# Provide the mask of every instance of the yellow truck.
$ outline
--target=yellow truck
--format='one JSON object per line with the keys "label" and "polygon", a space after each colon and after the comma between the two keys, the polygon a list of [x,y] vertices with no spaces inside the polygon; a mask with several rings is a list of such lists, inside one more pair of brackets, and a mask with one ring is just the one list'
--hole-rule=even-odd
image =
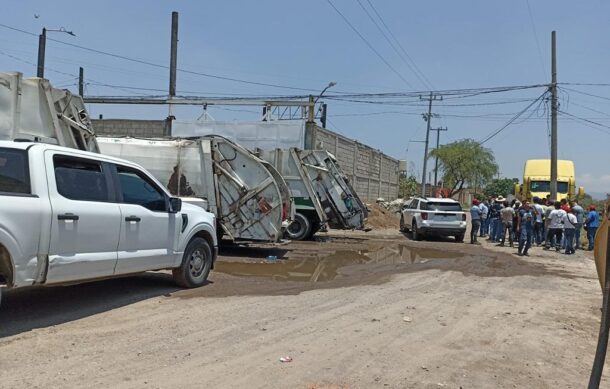
{"label": "yellow truck", "polygon": [[[526,200],[531,201],[534,196],[543,199],[550,195],[550,159],[536,159],[534,160],[527,160],[524,167],[523,184],[515,184],[515,195],[522,201]],[[558,170],[557,197],[555,200],[581,198],[584,196],[584,188],[580,186],[576,192],[575,171],[574,162],[567,160],[558,160]]]}

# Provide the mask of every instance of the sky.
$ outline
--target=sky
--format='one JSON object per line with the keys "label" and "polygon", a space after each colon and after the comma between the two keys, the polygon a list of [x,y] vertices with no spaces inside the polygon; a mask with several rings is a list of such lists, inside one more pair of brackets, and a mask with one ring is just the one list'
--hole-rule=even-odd
{"label": "sky", "polygon": [[[26,76],[36,76],[38,36],[42,28],[72,30],[76,36],[49,31],[49,38],[163,66],[152,66],[48,41],[46,51],[45,75],[55,86],[77,90],[78,67],[84,67],[87,96],[124,96],[163,95],[168,88],[171,12],[179,12],[178,68],[202,74],[177,73],[178,94],[204,96],[268,96],[318,94],[331,81],[338,84],[327,91],[329,128],[409,163],[409,171],[421,178],[426,123],[421,116],[428,104],[416,97],[398,104],[375,104],[332,99],[342,93],[404,93],[492,87],[546,84],[550,82],[551,30],[557,30],[557,58],[560,111],[558,126],[558,158],[575,160],[577,184],[594,194],[610,192],[610,40],[610,4],[599,0],[577,2],[565,0],[465,1],[334,0],[180,1],[56,1],[4,0],[0,22],[0,71],[21,71]],[[509,92],[434,101],[432,127],[448,127],[441,135],[441,144],[465,138],[481,140],[500,129],[544,92],[545,86]],[[484,144],[492,150],[500,167],[500,177],[522,177],[525,159],[550,158],[548,102],[545,98]],[[154,119],[165,119],[168,107],[156,106],[87,105],[92,117]],[[208,113],[216,120],[260,121],[258,107],[209,107]],[[174,114],[181,120],[194,120],[202,114],[202,107],[179,107]],[[435,132],[431,132],[432,147],[436,144]],[[12,31],[7,26],[35,34]]]}

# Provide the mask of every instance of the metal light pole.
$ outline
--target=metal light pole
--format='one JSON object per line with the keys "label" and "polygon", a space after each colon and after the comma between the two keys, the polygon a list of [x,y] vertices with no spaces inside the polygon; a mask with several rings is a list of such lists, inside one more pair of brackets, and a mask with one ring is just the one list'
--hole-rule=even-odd
{"label": "metal light pole", "polygon": [[315,105],[328,89],[334,87],[337,83],[333,81],[331,81],[321,92],[315,99],[311,94],[309,97],[309,102],[313,104],[309,107],[308,114],[308,121],[310,122],[314,122],[315,114]]}
{"label": "metal light pole", "polygon": [[58,29],[49,29],[43,28],[42,32],[39,36],[38,58],[37,71],[37,77],[44,78],[44,64],[45,60],[46,40],[46,36],[47,32],[60,32],[68,34],[72,36],[76,36],[72,31],[68,31],[63,26]]}

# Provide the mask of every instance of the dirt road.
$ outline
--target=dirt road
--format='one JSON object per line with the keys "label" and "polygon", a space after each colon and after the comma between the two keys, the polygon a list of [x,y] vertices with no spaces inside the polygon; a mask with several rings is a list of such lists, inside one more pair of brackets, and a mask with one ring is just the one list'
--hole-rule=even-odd
{"label": "dirt road", "polygon": [[[158,273],[65,287],[11,291],[4,294],[0,317],[0,388],[104,387],[123,388],[378,388],[579,388],[586,385],[596,343],[600,315],[601,295],[593,263],[586,252],[568,258],[534,248],[530,258],[515,257],[510,249],[454,243],[450,241],[415,242],[392,230],[370,234],[336,233],[317,242],[301,242],[275,248],[225,250],[207,286],[196,290],[175,289],[168,274]],[[281,356],[292,356],[293,362],[280,363]],[[601,386],[610,385],[607,376]]]}

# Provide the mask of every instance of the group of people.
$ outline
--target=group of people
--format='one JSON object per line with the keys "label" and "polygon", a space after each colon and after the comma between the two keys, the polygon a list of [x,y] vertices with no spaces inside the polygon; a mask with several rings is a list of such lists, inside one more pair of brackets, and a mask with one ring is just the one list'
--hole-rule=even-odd
{"label": "group of people", "polygon": [[544,249],[549,250],[553,248],[558,252],[562,250],[568,255],[573,254],[580,248],[580,242],[581,232],[584,227],[587,232],[588,250],[593,250],[595,234],[600,224],[600,217],[594,205],[589,205],[587,214],[575,199],[569,202],[565,199],[558,201],[533,197],[533,205],[528,201],[521,202],[517,200],[509,201],[500,196],[496,198],[490,198],[483,201],[473,200],[470,211],[472,222],[470,237],[470,244],[478,244],[478,237],[488,237],[488,241],[495,242],[504,247],[507,236],[510,247],[514,247],[515,239],[518,246],[518,256],[529,256],[528,251],[534,244],[538,246],[544,245]]}

